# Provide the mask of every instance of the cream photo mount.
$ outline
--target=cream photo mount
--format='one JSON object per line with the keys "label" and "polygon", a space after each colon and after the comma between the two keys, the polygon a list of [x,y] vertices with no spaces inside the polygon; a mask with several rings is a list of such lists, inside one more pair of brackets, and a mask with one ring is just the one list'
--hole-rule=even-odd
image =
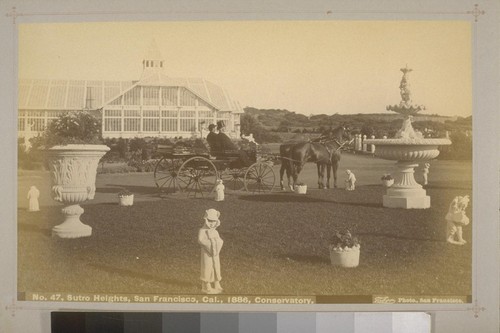
{"label": "cream photo mount", "polygon": [[[493,126],[496,122],[494,113],[498,104],[498,93],[490,94],[486,93],[498,78],[498,74],[491,74],[492,67],[498,69],[498,58],[494,52],[488,57],[482,52],[488,47],[498,44],[498,39],[494,39],[487,31],[493,31],[498,18],[492,17],[498,9],[498,4],[489,1],[473,5],[468,1],[441,2],[439,8],[434,2],[425,12],[409,3],[396,13],[391,8],[383,9],[371,7],[367,2],[363,8],[337,8],[334,3],[329,10],[323,11],[324,3],[313,3],[288,10],[273,10],[265,8],[259,11],[245,10],[243,4],[232,11],[210,8],[177,11],[169,9],[153,14],[149,11],[142,13],[113,10],[103,5],[95,5],[100,10],[91,10],[79,8],[63,13],[57,8],[35,8],[20,1],[12,8],[2,8],[6,15],[1,20],[7,28],[1,35],[8,48],[12,47],[10,56],[2,60],[2,68],[14,69],[10,78],[3,83],[6,87],[3,92],[6,97],[2,102],[10,112],[2,115],[3,124],[17,124],[16,111],[17,54],[18,28],[22,23],[115,20],[117,16],[126,21],[157,20],[250,20],[375,20],[379,19],[398,20],[456,20],[470,22],[472,33],[472,65],[474,136],[474,168],[472,232],[473,236],[472,295],[466,298],[466,304],[353,304],[319,304],[303,306],[280,304],[208,304],[144,303],[130,304],[110,302],[115,299],[96,302],[87,302],[86,295],[77,295],[77,302],[51,302],[51,297],[61,297],[57,291],[46,295],[42,293],[30,297],[48,297],[47,302],[18,301],[16,275],[17,229],[14,223],[2,225],[2,233],[9,250],[1,256],[12,275],[3,276],[2,303],[5,307],[5,315],[18,318],[33,316],[38,317],[52,310],[68,309],[91,310],[156,311],[368,311],[424,311],[432,313],[435,319],[434,324],[438,328],[449,320],[455,322],[458,327],[482,327],[489,330],[498,324],[498,260],[493,261],[495,255],[487,259],[488,248],[498,243],[498,224],[486,221],[498,221],[497,210],[486,203],[493,198],[498,199],[498,161],[485,147],[497,136]],[[5,221],[16,221],[16,182],[15,153],[11,152],[11,158],[3,161],[5,174],[13,177],[4,177],[10,198],[3,213]],[[2,131],[7,142],[13,142],[17,136],[13,127],[6,126],[6,130]],[[379,302],[388,301],[382,297]]]}

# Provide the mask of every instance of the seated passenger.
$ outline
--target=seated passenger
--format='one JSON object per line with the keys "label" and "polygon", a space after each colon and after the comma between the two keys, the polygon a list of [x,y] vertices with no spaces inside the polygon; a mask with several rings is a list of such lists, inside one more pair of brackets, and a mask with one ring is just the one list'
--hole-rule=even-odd
{"label": "seated passenger", "polygon": [[219,134],[215,133],[216,125],[212,124],[211,123],[208,127],[209,131],[210,131],[206,138],[207,141],[210,147],[210,151],[215,153],[216,152],[220,152],[221,150],[218,140],[218,135]]}
{"label": "seated passenger", "polygon": [[246,152],[239,149],[225,133],[226,129],[224,121],[218,121],[217,124],[217,128],[219,132],[217,135],[217,145],[224,154],[230,152],[238,154],[240,160],[244,166],[249,166],[253,164],[250,160]]}

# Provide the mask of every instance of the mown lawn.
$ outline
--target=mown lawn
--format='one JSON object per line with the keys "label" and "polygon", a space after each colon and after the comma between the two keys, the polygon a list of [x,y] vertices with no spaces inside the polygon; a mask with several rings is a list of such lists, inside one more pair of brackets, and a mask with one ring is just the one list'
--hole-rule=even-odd
{"label": "mown lawn", "polygon": [[[199,270],[200,254],[197,236],[205,209],[215,208],[221,211],[221,225],[218,230],[225,242],[221,254],[223,285],[226,294],[323,295],[363,295],[386,294],[431,295],[471,295],[471,225],[465,228],[466,246],[452,246],[445,242],[446,223],[444,219],[449,204],[456,195],[471,194],[471,182],[460,175],[461,170],[451,170],[443,164],[446,171],[441,178],[438,165],[430,172],[435,179],[427,189],[433,207],[426,210],[387,209],[382,207],[383,188],[379,185],[362,183],[352,193],[342,189],[310,190],[306,196],[278,192],[262,195],[248,195],[244,193],[229,193],[223,203],[208,199],[185,199],[175,195],[159,200],[136,202],[133,207],[121,207],[112,203],[85,204],[82,220],[93,228],[93,236],[86,238],[67,240],[50,237],[50,229],[61,222],[60,206],[47,206],[37,213],[29,213],[23,208],[18,209],[18,291],[50,292],[200,294]],[[360,266],[352,270],[330,266],[328,248],[330,235],[336,228],[348,228],[362,239]],[[360,176],[371,173],[365,169]],[[380,178],[378,170],[372,177]],[[471,206],[467,215],[471,217]]]}

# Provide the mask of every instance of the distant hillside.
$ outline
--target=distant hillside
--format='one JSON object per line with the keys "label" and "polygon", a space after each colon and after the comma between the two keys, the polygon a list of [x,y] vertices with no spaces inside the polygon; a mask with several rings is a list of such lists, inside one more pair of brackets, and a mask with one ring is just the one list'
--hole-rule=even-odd
{"label": "distant hillside", "polygon": [[[353,123],[370,121],[381,122],[390,122],[401,119],[401,115],[395,113],[359,114],[341,114],[327,115],[323,114],[307,116],[284,109],[258,109],[251,107],[244,108],[245,114],[249,114],[256,117],[265,127],[272,128],[278,128],[284,122],[293,127],[312,127],[336,125],[343,123]],[[414,121],[432,121],[444,123],[446,121],[456,121],[457,117],[448,117],[436,115],[417,115]]]}
{"label": "distant hillside", "polygon": [[[319,132],[326,128],[332,127],[336,127],[342,124],[346,124],[351,128],[365,134],[391,135],[393,131],[398,129],[402,121],[402,116],[398,114],[391,112],[376,114],[339,114],[327,115],[323,114],[307,116],[283,109],[258,109],[251,107],[246,107],[244,110],[246,115],[250,115],[256,118],[262,125],[265,129],[277,132],[300,132],[304,133]],[[472,126],[471,117],[466,118],[448,117],[436,115],[428,115],[422,114],[414,117],[414,124],[416,128],[422,127],[431,128],[440,131],[460,129],[461,130],[471,130]]]}

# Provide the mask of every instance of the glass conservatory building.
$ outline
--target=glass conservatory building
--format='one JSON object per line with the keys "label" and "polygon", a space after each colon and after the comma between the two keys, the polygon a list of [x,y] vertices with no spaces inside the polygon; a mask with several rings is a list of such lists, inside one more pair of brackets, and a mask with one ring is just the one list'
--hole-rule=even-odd
{"label": "glass conservatory building", "polygon": [[171,78],[164,74],[163,69],[165,63],[153,42],[142,63],[144,72],[138,81],[125,82],[119,81],[33,80],[19,80],[18,107],[18,133],[20,137],[33,136],[43,132],[49,122],[60,114],[69,111],[91,110],[102,118],[102,130],[104,138],[165,137],[188,137],[199,136],[211,124],[224,119],[229,135],[234,138],[240,138],[240,116],[243,112],[238,102],[234,101],[224,89],[209,81],[199,78]]}

